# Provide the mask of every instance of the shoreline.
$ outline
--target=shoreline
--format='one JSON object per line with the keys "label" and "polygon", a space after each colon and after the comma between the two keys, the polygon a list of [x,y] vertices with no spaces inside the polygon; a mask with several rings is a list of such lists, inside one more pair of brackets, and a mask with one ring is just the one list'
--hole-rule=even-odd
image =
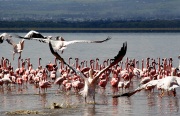
{"label": "shoreline", "polygon": [[10,32],[26,32],[30,30],[33,30],[45,32],[180,32],[180,28],[39,28],[33,27],[31,28],[0,28],[0,31],[3,32],[3,31]]}

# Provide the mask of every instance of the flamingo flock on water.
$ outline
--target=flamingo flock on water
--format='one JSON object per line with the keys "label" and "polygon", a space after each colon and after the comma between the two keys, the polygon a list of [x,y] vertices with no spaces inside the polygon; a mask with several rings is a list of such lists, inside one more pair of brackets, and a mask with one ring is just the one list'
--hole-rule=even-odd
{"label": "flamingo flock on water", "polygon": [[[98,63],[100,59],[93,59],[89,61],[85,60],[80,62],[78,58],[73,59],[72,57],[69,57],[68,62],[58,54],[58,50],[63,51],[69,45],[75,43],[101,43],[110,40],[109,36],[107,39],[99,41],[82,40],[78,40],[66,41],[61,37],[54,37],[50,36],[46,37],[40,33],[36,31],[29,31],[24,37],[17,35],[15,35],[16,38],[23,39],[17,44],[15,44],[11,35],[4,33],[0,35],[0,41],[1,45],[4,41],[6,41],[13,46],[13,61],[14,59],[14,54],[19,53],[20,55],[18,59],[18,67],[15,69],[11,64],[10,59],[2,57],[0,67],[0,85],[3,89],[4,86],[10,87],[10,85],[14,85],[21,88],[28,83],[34,85],[39,89],[39,93],[45,93],[47,89],[53,86],[57,86],[57,90],[60,90],[64,92],[74,92],[83,96],[86,104],[91,97],[95,104],[95,96],[97,88],[104,92],[109,84],[112,89],[112,97],[115,98],[125,96],[129,97],[139,92],[144,90],[149,91],[149,95],[153,94],[156,87],[158,92],[159,96],[163,97],[165,95],[172,96],[170,95],[176,96],[176,90],[180,85],[180,75],[179,68],[173,67],[172,58],[156,59],[152,58],[142,59],[141,62],[135,59],[130,59],[127,57],[123,62],[123,58],[125,57],[127,49],[127,42],[124,42],[122,46],[117,54],[114,58],[104,60],[102,64]],[[37,59],[38,61],[39,65],[35,70],[32,64],[30,58],[21,59],[21,52],[23,52],[24,45],[24,40],[37,40],[41,42],[48,43],[51,52],[54,57],[54,63],[49,63],[44,68],[41,64],[41,58]],[[136,89],[132,89],[133,85],[133,80],[139,80],[139,85]],[[180,59],[180,55],[178,58]]]}

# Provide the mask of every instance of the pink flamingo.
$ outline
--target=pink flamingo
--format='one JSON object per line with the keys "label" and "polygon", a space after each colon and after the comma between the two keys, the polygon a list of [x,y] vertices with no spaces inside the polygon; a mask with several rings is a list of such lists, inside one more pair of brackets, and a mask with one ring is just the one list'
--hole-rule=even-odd
{"label": "pink flamingo", "polygon": [[76,75],[75,74],[72,80],[72,86],[74,89],[75,93],[78,93],[84,86],[84,84],[81,79],[80,76]]}
{"label": "pink flamingo", "polygon": [[62,83],[66,78],[66,77],[67,76],[63,75],[57,78],[56,79],[54,82],[54,84],[58,84],[59,85],[59,89]]}
{"label": "pink flamingo", "polygon": [[54,64],[52,63],[47,64],[46,67],[48,71],[52,71],[54,70],[52,69],[57,67],[56,57],[54,61],[56,62]]}
{"label": "pink flamingo", "polygon": [[111,86],[112,86],[113,92],[114,93],[118,91],[118,85],[120,78],[119,80],[118,73],[120,73],[116,70],[113,71],[113,76],[110,82]]}
{"label": "pink flamingo", "polygon": [[100,79],[98,85],[104,89],[105,89],[108,81],[107,77],[108,78],[106,74],[107,73],[103,73],[99,78]]}
{"label": "pink flamingo", "polygon": [[40,80],[39,83],[39,92],[40,94],[40,90],[43,91],[44,94],[46,89],[47,90],[48,87],[49,89],[52,85],[50,81],[42,80]]}

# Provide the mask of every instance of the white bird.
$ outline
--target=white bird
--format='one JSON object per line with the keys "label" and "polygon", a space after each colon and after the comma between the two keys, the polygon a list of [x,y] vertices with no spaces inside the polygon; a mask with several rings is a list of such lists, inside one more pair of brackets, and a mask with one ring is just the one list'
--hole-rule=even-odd
{"label": "white bird", "polygon": [[162,90],[161,96],[163,96],[165,91],[167,92],[172,91],[175,97],[176,93],[176,88],[180,87],[180,78],[176,76],[167,76],[164,78],[158,80],[160,80],[157,84],[157,88],[161,90]]}
{"label": "white bird", "polygon": [[29,39],[37,39],[35,38],[45,39],[45,37],[40,33],[36,31],[33,30],[29,31],[24,37],[17,35],[15,36],[18,38],[31,40]]}
{"label": "white bird", "polygon": [[75,68],[71,67],[68,63],[66,63],[62,57],[56,52],[54,51],[50,41],[49,46],[51,51],[54,56],[70,68],[78,75],[84,79],[85,83],[84,87],[82,91],[80,91],[80,94],[85,98],[85,102],[86,102],[86,98],[89,97],[93,97],[93,101],[95,104],[95,90],[97,83],[98,80],[101,75],[110,68],[115,65],[122,60],[126,53],[127,49],[127,42],[123,43],[123,46],[118,53],[118,55],[114,57],[113,62],[108,66],[103,69],[97,73],[98,74],[93,75],[93,69],[90,69],[89,72],[89,76],[91,77],[85,77],[87,76],[80,71]]}
{"label": "white bird", "polygon": [[129,97],[142,90],[151,90],[155,88],[156,86],[158,90],[161,89],[162,91],[161,96],[163,96],[165,91],[170,92],[168,91],[172,91],[175,97],[176,93],[176,90],[174,90],[178,87],[180,87],[180,78],[176,76],[167,76],[167,77],[160,79],[156,80],[152,80],[144,84],[143,84],[133,91],[131,92],[125,93],[121,95],[117,95],[113,96],[113,98],[122,97],[120,96],[125,96]]}
{"label": "white bird", "polygon": [[3,43],[3,41],[12,37],[12,36],[7,33],[2,33],[0,36],[0,43]]}
{"label": "white bird", "polygon": [[55,39],[54,41],[52,36],[49,36],[45,37],[38,32],[35,31],[31,31],[24,36],[26,37],[22,37],[17,35],[18,38],[21,38],[31,40],[37,40],[44,43],[49,43],[51,41],[52,46],[55,51],[56,51],[60,50],[63,54],[64,49],[66,49],[68,45],[76,43],[101,43],[109,40],[112,38],[108,37],[107,39],[98,41],[84,40],[79,40],[65,41],[64,38],[59,36],[55,37]]}
{"label": "white bird", "polygon": [[17,45],[12,39],[8,38],[6,40],[9,44],[13,46],[13,59],[14,61],[14,56],[17,52],[18,53],[20,54],[19,58],[20,57],[21,59],[21,53],[23,51],[24,47],[24,39],[22,39]]}

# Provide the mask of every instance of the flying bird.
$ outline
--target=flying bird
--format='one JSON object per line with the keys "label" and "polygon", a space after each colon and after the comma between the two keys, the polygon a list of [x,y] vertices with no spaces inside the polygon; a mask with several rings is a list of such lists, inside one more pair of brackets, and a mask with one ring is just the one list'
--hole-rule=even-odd
{"label": "flying bird", "polygon": [[66,49],[68,45],[76,43],[100,43],[110,40],[111,38],[109,37],[106,39],[98,41],[84,40],[79,40],[65,41],[63,37],[58,36],[53,39],[53,37],[51,36],[44,36],[38,32],[34,31],[31,31],[28,33],[23,37],[17,35],[16,37],[30,40],[37,40],[44,43],[49,43],[51,40],[51,43],[53,47],[54,50],[56,51],[60,50],[62,54],[65,48]]}
{"label": "flying bird", "polygon": [[165,91],[168,91],[166,92],[172,91],[174,96],[176,95],[176,93],[175,89],[178,87],[180,87],[180,78],[176,76],[167,76],[167,77],[160,79],[156,80],[152,80],[147,83],[143,84],[137,88],[133,91],[129,92],[119,95],[114,95],[113,98],[115,98],[125,96],[129,97],[142,90],[151,90],[155,88],[153,87],[157,87],[157,89],[161,89],[162,91],[161,96],[163,96]]}
{"label": "flying bird", "polygon": [[12,37],[12,36],[7,33],[2,33],[0,36],[0,43],[3,43],[3,41]]}
{"label": "flying bird", "polygon": [[52,46],[51,42],[49,42],[49,46],[52,54],[58,59],[65,64],[71,69],[78,75],[81,77],[85,80],[85,84],[83,90],[79,92],[81,93],[80,94],[85,98],[85,102],[87,102],[87,97],[91,97],[92,95],[94,104],[95,102],[95,90],[97,82],[100,76],[106,71],[110,68],[115,65],[122,60],[126,53],[127,49],[127,42],[123,43],[123,47],[121,47],[120,51],[118,53],[114,58],[112,63],[111,64],[100,71],[95,75],[93,75],[93,69],[90,69],[89,72],[90,77],[86,77],[86,75],[80,71],[75,68],[71,66],[67,63],[65,61],[57,52],[55,52]]}
{"label": "flying bird", "polygon": [[14,59],[14,55],[17,53],[19,53],[20,56],[19,56],[21,59],[21,54],[24,48],[24,39],[23,39],[20,41],[19,42],[17,45],[11,38],[7,38],[6,40],[9,44],[13,46],[13,61]]}
{"label": "flying bird", "polygon": [[32,30],[28,32],[24,37],[18,35],[14,35],[18,38],[31,40],[32,39],[37,39],[35,38],[40,39],[45,39],[47,37],[45,37],[40,33],[36,31]]}

